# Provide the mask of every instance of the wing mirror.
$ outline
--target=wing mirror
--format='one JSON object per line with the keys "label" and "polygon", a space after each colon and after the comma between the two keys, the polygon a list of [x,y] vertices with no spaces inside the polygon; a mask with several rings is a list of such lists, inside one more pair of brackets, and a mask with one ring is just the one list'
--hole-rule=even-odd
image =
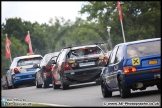
{"label": "wing mirror", "polygon": [[35,68],[39,68],[39,65],[38,64],[34,64],[33,67]]}
{"label": "wing mirror", "polygon": [[56,64],[56,61],[55,60],[51,60],[52,65],[53,64]]}

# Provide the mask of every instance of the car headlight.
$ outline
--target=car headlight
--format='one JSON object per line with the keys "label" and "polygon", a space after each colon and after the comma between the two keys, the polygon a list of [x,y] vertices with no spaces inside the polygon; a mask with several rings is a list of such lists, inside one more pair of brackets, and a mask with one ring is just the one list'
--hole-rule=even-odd
{"label": "car headlight", "polygon": [[15,79],[21,79],[21,77],[15,77]]}

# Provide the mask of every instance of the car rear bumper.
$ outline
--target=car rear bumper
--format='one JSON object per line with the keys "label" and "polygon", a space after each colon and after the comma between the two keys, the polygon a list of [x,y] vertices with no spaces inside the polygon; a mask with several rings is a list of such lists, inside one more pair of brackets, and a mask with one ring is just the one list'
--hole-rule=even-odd
{"label": "car rear bumper", "polygon": [[123,80],[125,85],[128,86],[132,86],[136,83],[140,83],[139,82],[144,84],[146,86],[152,86],[157,84],[160,83],[161,79],[161,72],[151,72],[147,71],[149,72],[144,71],[146,72],[141,73],[143,72],[139,72],[139,74],[137,73],[129,75],[124,75],[124,80]]}
{"label": "car rear bumper", "polygon": [[100,78],[100,75],[103,67],[95,67],[93,68],[79,69],[77,70],[65,71],[64,78],[64,83],[65,81],[68,85],[73,84],[83,83],[95,81],[95,80]]}
{"label": "car rear bumper", "polygon": [[51,84],[52,84],[52,75],[48,76],[46,76],[44,80],[46,83]]}
{"label": "car rear bumper", "polygon": [[31,83],[35,82],[35,77],[31,77],[33,78],[27,78],[16,80],[14,80],[14,84],[22,84]]}
{"label": "car rear bumper", "polygon": [[25,73],[15,74],[11,77],[13,77],[13,80],[14,84],[20,84],[34,82],[35,80],[35,72],[29,72]]}

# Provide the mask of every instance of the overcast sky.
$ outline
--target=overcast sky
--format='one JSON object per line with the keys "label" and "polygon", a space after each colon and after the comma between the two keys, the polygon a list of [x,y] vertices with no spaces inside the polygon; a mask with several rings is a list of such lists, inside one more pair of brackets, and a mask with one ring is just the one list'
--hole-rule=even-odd
{"label": "overcast sky", "polygon": [[86,15],[82,15],[82,17],[78,12],[81,8],[81,7],[84,2],[80,1],[66,1],[68,2],[62,1],[49,1],[45,2],[45,1],[42,2],[38,1],[40,2],[22,1],[2,1],[1,4],[1,25],[4,21],[5,24],[5,18],[16,18],[14,17],[20,18],[23,20],[32,22],[33,24],[36,20],[39,24],[46,23],[48,23],[49,19],[52,18],[58,17],[62,17],[66,20],[70,19],[71,21],[75,21],[76,17],[81,17],[82,19],[86,19]]}

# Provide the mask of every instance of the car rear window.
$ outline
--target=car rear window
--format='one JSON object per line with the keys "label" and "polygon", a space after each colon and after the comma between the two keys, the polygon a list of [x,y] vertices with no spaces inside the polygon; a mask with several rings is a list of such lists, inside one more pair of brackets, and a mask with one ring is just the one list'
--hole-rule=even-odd
{"label": "car rear window", "polygon": [[30,65],[39,64],[41,62],[42,58],[43,57],[34,57],[30,58],[20,59],[17,64],[17,67],[21,66]]}
{"label": "car rear window", "polygon": [[135,57],[143,56],[156,54],[160,54],[161,52],[161,45],[160,47],[161,41],[151,41],[147,42],[141,43],[129,45],[127,48],[127,56],[128,58]]}
{"label": "car rear window", "polygon": [[102,50],[100,48],[96,47],[87,47],[83,48],[80,48],[73,50],[70,51],[68,55],[68,58],[74,58],[88,55],[102,54],[103,54]]}

